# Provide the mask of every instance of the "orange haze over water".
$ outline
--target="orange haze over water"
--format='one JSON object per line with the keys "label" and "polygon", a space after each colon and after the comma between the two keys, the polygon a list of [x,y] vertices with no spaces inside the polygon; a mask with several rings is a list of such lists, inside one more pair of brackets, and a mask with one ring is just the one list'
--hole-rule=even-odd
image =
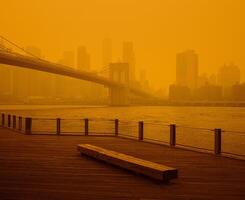
{"label": "orange haze over water", "polygon": [[151,84],[158,88],[165,87],[170,83],[175,81],[175,63],[176,53],[189,49],[194,49],[199,55],[200,64],[199,65],[200,73],[207,72],[208,74],[217,72],[218,68],[225,63],[233,62],[241,68],[243,82],[245,75],[245,59],[244,55],[245,49],[245,1],[243,0],[68,0],[1,0],[0,23],[0,34],[6,37],[22,46],[33,45],[41,48],[45,57],[50,60],[57,61],[61,56],[63,51],[71,50],[75,51],[78,45],[86,45],[91,56],[92,65],[92,69],[99,69],[102,64],[102,40],[107,37],[111,38],[113,42],[113,60],[116,61],[121,57],[122,41],[134,41],[136,59],[136,71],[143,68],[146,69],[149,80]]}

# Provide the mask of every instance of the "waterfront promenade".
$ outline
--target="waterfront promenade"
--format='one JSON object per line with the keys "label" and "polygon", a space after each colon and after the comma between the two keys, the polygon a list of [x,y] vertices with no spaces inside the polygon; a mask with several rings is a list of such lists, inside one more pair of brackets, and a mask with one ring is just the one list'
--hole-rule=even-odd
{"label": "waterfront promenade", "polygon": [[[82,199],[206,199],[245,199],[245,162],[243,161],[213,155],[153,144],[115,137],[77,136],[37,135],[26,135],[4,128],[0,128],[0,199]],[[179,171],[179,178],[172,181],[168,184],[159,183],[145,177],[137,175],[87,157],[81,157],[76,148],[79,143],[88,143],[130,155],[177,168]]]}

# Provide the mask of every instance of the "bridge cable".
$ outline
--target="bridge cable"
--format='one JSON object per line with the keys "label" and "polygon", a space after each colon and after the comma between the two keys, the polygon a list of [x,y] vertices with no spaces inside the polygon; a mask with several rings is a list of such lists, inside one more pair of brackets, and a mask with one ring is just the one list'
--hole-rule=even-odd
{"label": "bridge cable", "polygon": [[27,54],[31,55],[31,56],[41,60],[41,58],[27,51],[23,48],[19,46],[13,42],[12,42],[6,38],[1,35],[0,34],[0,38],[5,41],[9,43],[19,49]]}

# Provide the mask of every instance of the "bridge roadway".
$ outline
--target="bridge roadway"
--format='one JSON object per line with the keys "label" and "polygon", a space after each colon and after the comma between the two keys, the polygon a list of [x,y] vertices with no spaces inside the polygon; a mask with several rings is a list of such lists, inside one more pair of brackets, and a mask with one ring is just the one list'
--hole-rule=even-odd
{"label": "bridge roadway", "polygon": [[[109,199],[159,199],[174,200],[190,199],[197,200],[239,200],[245,199],[245,161],[238,160],[185,150],[130,140],[113,137],[77,136],[24,135],[7,129],[0,128],[0,199],[22,200],[37,199],[54,199],[61,200],[66,199],[70,200]],[[179,170],[179,178],[166,185],[115,167],[105,163],[86,157],[81,157],[76,148],[79,143],[87,143],[113,150],[140,158],[174,167]]]}
{"label": "bridge roadway", "polygon": [[154,97],[150,94],[144,91],[137,88],[131,87],[127,85],[114,81],[90,72],[80,70],[76,70],[70,67],[61,64],[50,62],[46,60],[40,59],[34,57],[26,56],[14,52],[2,50],[0,48],[0,63],[19,67],[46,72],[70,77],[77,79],[84,80],[92,82],[103,85],[110,88],[128,88],[130,92],[139,96],[146,97]]}

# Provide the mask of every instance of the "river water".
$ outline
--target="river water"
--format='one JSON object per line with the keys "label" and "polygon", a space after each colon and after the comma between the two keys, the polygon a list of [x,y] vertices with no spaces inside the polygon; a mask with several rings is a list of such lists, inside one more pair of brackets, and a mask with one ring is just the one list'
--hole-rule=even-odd
{"label": "river water", "polygon": [[[119,107],[97,106],[45,106],[13,105],[1,105],[0,110],[3,112],[32,117],[37,118],[52,118],[73,119],[80,119],[87,118],[92,119],[90,127],[94,118],[94,126],[98,129],[108,131],[113,130],[113,123],[107,124],[102,120],[107,119],[113,119],[117,118],[122,122],[120,131],[128,135],[137,136],[137,121],[145,121],[145,137],[151,139],[169,142],[169,129],[168,125],[173,123],[177,125],[177,144],[189,145],[212,150],[213,149],[214,137],[212,129],[216,128],[220,128],[226,132],[222,133],[222,151],[238,154],[245,154],[245,108],[235,107],[179,107],[157,106],[141,106]],[[79,128],[74,121],[66,121],[63,129],[67,132],[76,131],[75,129]],[[53,122],[46,123],[42,122],[42,126],[50,126],[50,129],[55,129],[55,123]],[[39,128],[41,122],[39,120]]]}

